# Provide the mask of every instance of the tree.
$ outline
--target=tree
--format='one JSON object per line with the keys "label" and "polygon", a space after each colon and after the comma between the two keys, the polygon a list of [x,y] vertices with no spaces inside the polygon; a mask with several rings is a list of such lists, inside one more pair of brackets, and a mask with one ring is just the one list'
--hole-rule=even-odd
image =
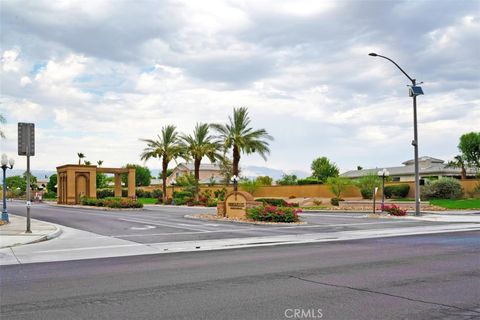
{"label": "tree", "polygon": [[6,178],[7,191],[8,190],[14,191],[19,190],[21,194],[25,193],[26,189],[26,179],[21,176],[17,175],[15,176],[11,176]]}
{"label": "tree", "polygon": [[351,186],[351,180],[347,178],[336,176],[338,177],[331,177],[327,178],[326,183],[328,186],[330,190],[335,196],[337,199],[341,199],[341,194],[347,189],[350,184]]}
{"label": "tree", "polygon": [[293,175],[284,174],[282,177],[282,179],[276,181],[277,184],[282,185],[297,185],[297,176],[293,174]]}
{"label": "tree", "polygon": [[90,166],[91,165],[91,161],[85,160],[84,163],[85,165]]}
{"label": "tree", "polygon": [[162,173],[163,203],[166,203],[166,187],[167,171],[169,162],[177,158],[185,155],[185,151],[180,141],[175,125],[169,125],[162,127],[161,134],[157,136],[158,140],[148,139],[140,139],[148,144],[141,155],[141,160],[147,160],[151,158],[157,158],[162,160]]}
{"label": "tree", "polygon": [[256,179],[257,182],[262,186],[271,186],[273,181],[273,179],[271,177],[267,176],[258,176]]}
{"label": "tree", "polygon": [[[6,122],[6,120],[4,116],[0,114],[0,124],[5,124]],[[0,138],[5,138],[5,135],[3,130],[1,128],[0,130]]]}
{"label": "tree", "polygon": [[464,180],[467,178],[466,173],[466,162],[463,156],[462,155],[458,155],[454,157],[454,160],[452,160],[447,163],[447,167],[456,168],[460,168],[461,170],[461,179]]}
{"label": "tree", "polygon": [[355,184],[359,187],[361,192],[362,198],[367,199],[372,199],[374,192],[375,188],[380,186],[380,178],[375,174],[369,174],[364,176],[357,180]]}
{"label": "tree", "polygon": [[241,108],[235,108],[234,111],[233,118],[229,116],[229,123],[224,125],[220,124],[211,124],[212,128],[216,130],[219,134],[219,138],[223,142],[224,152],[232,148],[233,158],[233,175],[239,176],[239,164],[242,153],[248,154],[257,153],[265,160],[270,152],[268,140],[273,140],[273,137],[270,136],[265,129],[253,130],[249,125],[251,121],[249,118],[247,108],[243,107]]}
{"label": "tree", "polygon": [[47,184],[47,189],[48,191],[57,193],[57,174],[52,174],[49,179],[49,182]]}
{"label": "tree", "polygon": [[101,167],[104,161],[102,160],[98,160],[97,163],[98,166]]}
{"label": "tree", "polygon": [[194,166],[194,175],[197,187],[194,195],[197,202],[199,199],[199,192],[198,188],[200,167],[202,159],[206,156],[213,163],[222,158],[221,154],[218,152],[221,147],[219,143],[213,139],[215,138],[209,134],[209,125],[205,123],[197,123],[194,130],[193,135],[181,135],[180,137],[187,156],[193,160]]}
{"label": "tree", "polygon": [[[150,171],[148,167],[135,164],[128,164],[124,167],[127,168],[134,168],[135,170],[135,186],[149,186],[151,181],[152,176]],[[128,183],[128,178],[126,175],[122,175],[122,182],[126,184]]]}
{"label": "tree", "polygon": [[78,154],[77,152],[77,155],[79,159],[78,163],[79,165],[81,164],[81,160],[85,158],[85,155],[83,153],[79,152]]}
{"label": "tree", "polygon": [[101,173],[97,173],[96,178],[96,187],[99,189],[107,188],[109,180],[106,174]]}
{"label": "tree", "polygon": [[458,147],[462,154],[462,156],[467,162],[471,166],[473,166],[480,170],[480,132],[471,132],[464,134],[460,137],[460,141]]}
{"label": "tree", "polygon": [[251,179],[245,178],[240,180],[239,186],[245,191],[251,194],[252,195],[256,194],[255,193],[261,186],[257,179]]}
{"label": "tree", "polygon": [[[168,177],[172,174],[174,170],[172,169],[167,169],[167,177]],[[158,177],[159,178],[161,179],[162,177],[163,172],[159,172]]]}
{"label": "tree", "polygon": [[[219,162],[220,175],[223,177],[223,182],[227,187],[230,183],[232,175],[233,177],[232,171],[233,173],[233,164],[231,160],[227,157],[223,157]],[[238,168],[239,173],[241,172],[241,168]]]}
{"label": "tree", "polygon": [[339,174],[339,170],[335,163],[331,163],[329,159],[325,157],[320,157],[312,161],[311,165],[312,175],[314,177],[321,181],[323,183],[325,183],[328,178],[331,177],[337,177]]}

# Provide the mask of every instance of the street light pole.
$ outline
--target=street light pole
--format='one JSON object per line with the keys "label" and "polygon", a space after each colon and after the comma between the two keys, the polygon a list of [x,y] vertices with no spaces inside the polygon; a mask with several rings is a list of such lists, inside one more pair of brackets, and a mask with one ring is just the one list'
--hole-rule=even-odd
{"label": "street light pole", "polygon": [[377,175],[382,177],[382,198],[381,209],[382,213],[384,211],[385,193],[385,180],[389,175],[389,173],[387,169],[383,169],[377,173]]}
{"label": "street light pole", "polygon": [[6,154],[2,154],[1,159],[1,167],[3,171],[3,205],[1,217],[1,220],[7,223],[9,222],[9,218],[7,209],[6,200],[6,193],[7,189],[6,180],[6,172],[7,168],[12,169],[13,169],[14,164],[14,160],[12,157],[9,161]]}
{"label": "street light pole", "polygon": [[[414,147],[415,186],[415,215],[420,217],[420,186],[419,171],[418,148],[418,141],[417,118],[417,107],[416,96],[424,93],[423,92],[420,87],[418,87],[416,83],[416,79],[411,78],[396,62],[389,58],[385,56],[379,55],[375,53],[369,53],[369,56],[380,57],[390,61],[410,80],[412,84],[410,90],[410,95],[413,99],[413,106],[414,138],[412,144]],[[420,90],[415,90],[418,88]]]}

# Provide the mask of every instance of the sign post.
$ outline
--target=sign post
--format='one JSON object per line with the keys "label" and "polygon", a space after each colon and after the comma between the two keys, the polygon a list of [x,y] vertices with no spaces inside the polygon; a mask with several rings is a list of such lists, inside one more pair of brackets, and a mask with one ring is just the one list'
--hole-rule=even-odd
{"label": "sign post", "polygon": [[35,125],[32,123],[18,123],[18,155],[27,157],[27,166],[26,177],[27,181],[26,192],[27,201],[26,202],[27,216],[26,229],[26,233],[31,233],[31,216],[30,212],[31,206],[31,185],[30,160],[30,156],[35,156],[35,137],[34,133]]}

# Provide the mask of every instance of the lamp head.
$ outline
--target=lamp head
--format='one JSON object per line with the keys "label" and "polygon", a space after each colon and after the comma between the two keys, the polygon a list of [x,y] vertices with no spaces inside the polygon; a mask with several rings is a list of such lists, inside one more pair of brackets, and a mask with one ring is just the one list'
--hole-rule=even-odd
{"label": "lamp head", "polygon": [[12,158],[9,159],[9,164],[12,169],[15,163],[15,160]]}
{"label": "lamp head", "polygon": [[8,158],[6,154],[4,154],[6,153],[2,154],[1,159],[1,164],[2,166],[6,166],[8,163]]}
{"label": "lamp head", "polygon": [[378,56],[376,53],[370,53],[367,55],[375,57]]}

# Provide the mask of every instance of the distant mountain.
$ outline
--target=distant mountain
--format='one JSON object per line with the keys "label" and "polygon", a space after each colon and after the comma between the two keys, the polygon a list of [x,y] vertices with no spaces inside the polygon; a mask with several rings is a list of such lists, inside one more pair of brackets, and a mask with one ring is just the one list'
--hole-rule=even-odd
{"label": "distant mountain", "polygon": [[258,166],[241,166],[241,175],[249,178],[253,178],[259,176],[269,176],[276,180],[281,179],[284,174],[295,174],[299,178],[304,178],[310,175],[306,172],[298,170],[290,171],[285,171],[266,167]]}

